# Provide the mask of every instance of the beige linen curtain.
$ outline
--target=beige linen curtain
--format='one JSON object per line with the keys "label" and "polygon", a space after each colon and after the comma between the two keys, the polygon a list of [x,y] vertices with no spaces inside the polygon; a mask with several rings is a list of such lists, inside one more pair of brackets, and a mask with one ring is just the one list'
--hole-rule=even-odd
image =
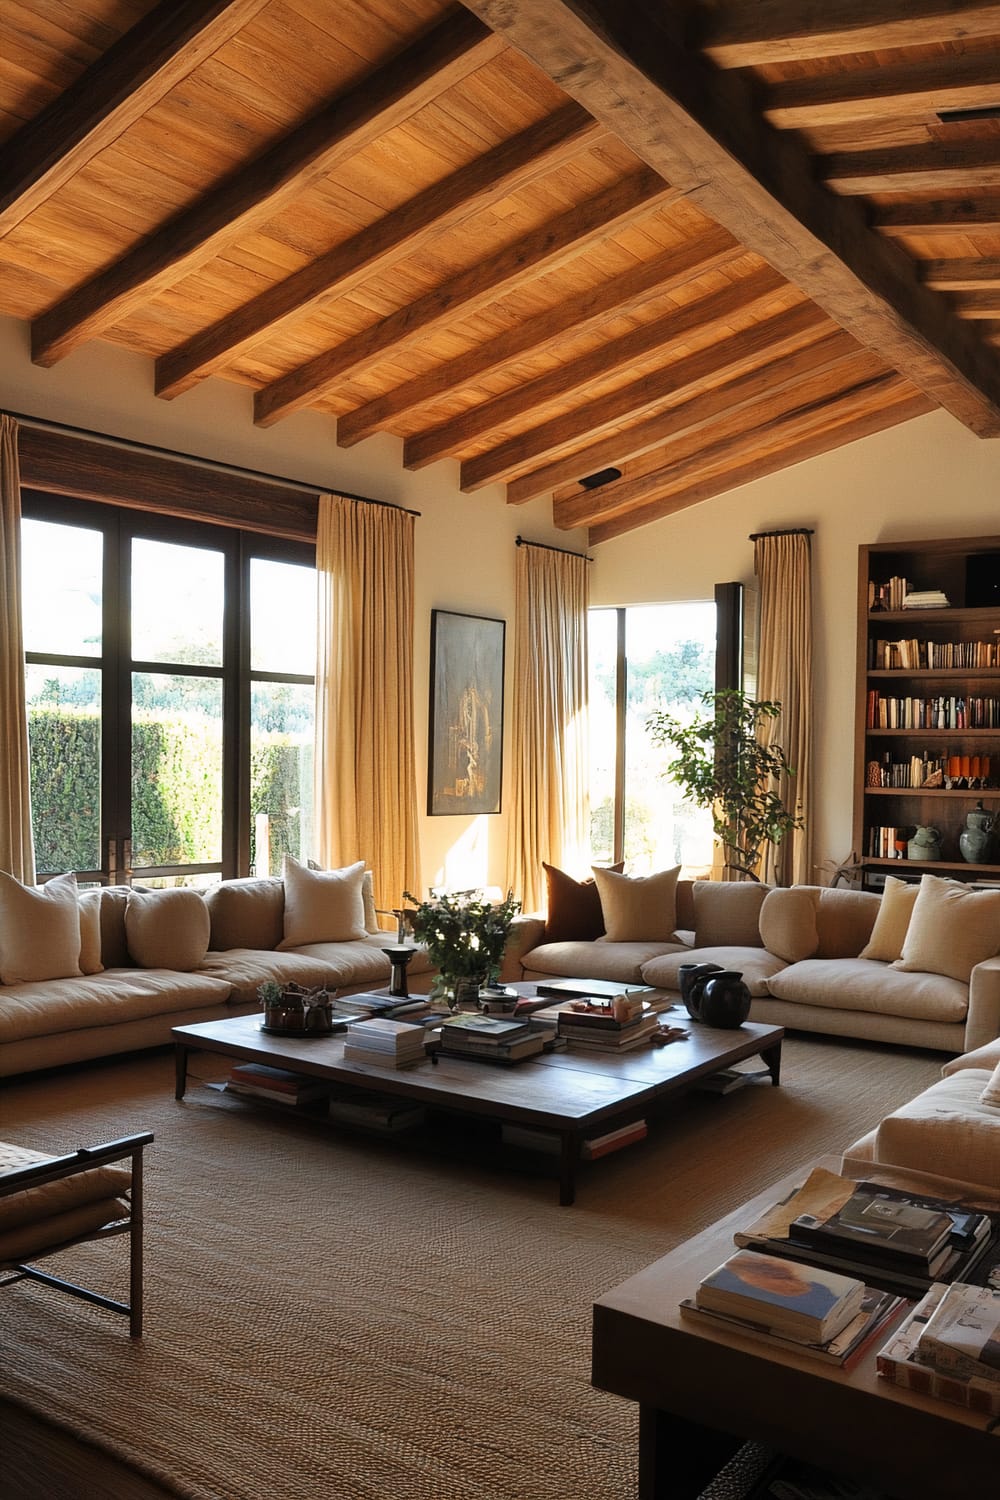
{"label": "beige linen curtain", "polygon": [[513,747],[512,804],[508,827],[508,869],[510,882],[525,911],[539,911],[545,900],[542,860],[579,873],[589,862],[589,741],[587,723],[587,559],[540,546],[523,545],[518,548],[516,576],[514,681],[511,743]]}
{"label": "beige linen curtain", "polygon": [[804,828],[790,832],[777,847],[768,845],[761,878],[770,883],[788,885],[813,881],[812,830],[812,598],[810,534],[803,532],[780,532],[755,536],[755,567],[760,589],[760,627],[758,699],[781,702],[782,714],[768,726],[772,740],[780,744],[795,773],[778,788],[786,806],[805,819]]}
{"label": "beige linen curtain", "polygon": [[418,835],[413,719],[413,611],[414,517],[403,510],[324,494],[319,501],[317,539],[318,629],[316,695],[315,823],[317,855],[322,865],[336,869],[363,857],[372,869],[376,904],[383,910],[400,906],[403,889],[416,889],[419,876]]}
{"label": "beige linen curtain", "polygon": [[31,819],[29,758],[21,603],[20,487],[17,448],[17,424],[8,415],[0,415],[0,549],[3,587],[0,599],[0,722],[2,726],[2,755],[0,759],[0,866],[28,886],[36,881]]}

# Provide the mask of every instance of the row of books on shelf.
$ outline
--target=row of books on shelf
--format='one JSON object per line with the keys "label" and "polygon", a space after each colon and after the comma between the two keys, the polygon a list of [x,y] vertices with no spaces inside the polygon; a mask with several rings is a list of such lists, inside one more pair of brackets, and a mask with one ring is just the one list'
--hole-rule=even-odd
{"label": "row of books on shelf", "polygon": [[869,691],[866,703],[866,728],[922,730],[927,729],[991,729],[1000,726],[1000,697],[984,695],[956,695],[908,696],[888,695],[874,689]]}
{"label": "row of books on shelf", "polygon": [[322,1105],[331,1119],[382,1132],[395,1132],[412,1128],[424,1122],[426,1115],[425,1107],[395,1096],[374,1092],[352,1095],[323,1080],[315,1079],[284,1069],[261,1063],[241,1062],[232,1066],[224,1092],[255,1100],[261,1100],[291,1109],[308,1107],[311,1113],[317,1113]]}
{"label": "row of books on shelf", "polygon": [[945,776],[952,780],[985,787],[990,777],[990,758],[984,755],[929,758],[926,753],[895,760],[886,752],[881,762],[872,760],[867,767],[866,786],[912,789],[945,785]]}
{"label": "row of books on shelf", "polygon": [[[646,1139],[648,1128],[644,1118],[606,1132],[584,1139],[581,1144],[580,1155],[583,1160],[594,1160]],[[559,1154],[561,1147],[561,1139],[555,1132],[504,1123],[501,1128],[501,1137],[503,1144],[526,1150],[553,1155]]]}
{"label": "row of books on shelf", "polygon": [[1000,642],[994,639],[983,641],[951,641],[943,642],[911,638],[898,640],[876,639],[869,641],[869,668],[875,670],[949,670],[964,671],[1000,667]]}

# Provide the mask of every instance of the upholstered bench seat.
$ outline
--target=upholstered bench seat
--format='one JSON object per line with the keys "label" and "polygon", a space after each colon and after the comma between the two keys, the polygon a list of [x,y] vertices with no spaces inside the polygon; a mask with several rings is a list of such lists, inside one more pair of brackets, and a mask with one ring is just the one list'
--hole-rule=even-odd
{"label": "upholstered bench seat", "polygon": [[[59,1245],[84,1237],[110,1223],[127,1218],[130,1210],[126,1195],[131,1187],[131,1172],[123,1167],[101,1166],[67,1177],[33,1186],[0,1199],[0,1263],[13,1262],[25,1256],[36,1256]],[[7,1172],[55,1160],[50,1155],[0,1141],[0,1180]]]}

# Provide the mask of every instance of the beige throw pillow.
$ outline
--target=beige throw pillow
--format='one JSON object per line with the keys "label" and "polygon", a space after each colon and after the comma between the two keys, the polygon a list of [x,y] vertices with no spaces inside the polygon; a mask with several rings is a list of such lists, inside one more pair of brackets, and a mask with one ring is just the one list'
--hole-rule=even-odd
{"label": "beige throw pillow", "polygon": [[818,889],[814,887],[774,888],[768,892],[760,909],[759,930],[764,946],[768,952],[790,964],[802,961],[814,955],[820,945],[817,924]]}
{"label": "beige throw pillow", "polygon": [[7,872],[0,871],[0,983],[11,984],[80,976],[81,935],[78,894],[75,874],[69,873],[53,877],[40,888],[27,888]]}
{"label": "beige throw pillow", "polygon": [[166,969],[184,972],[197,968],[207,953],[210,934],[210,918],[207,906],[200,892],[190,888],[177,887],[143,892],[130,890],[125,913],[125,928],[129,954],[140,967],[151,969]]}
{"label": "beige throw pillow", "polygon": [[599,867],[592,867],[600,898],[607,941],[615,942],[673,941],[676,921],[676,890],[680,866],[645,877],[631,877]]}
{"label": "beige throw pillow", "polygon": [[900,957],[893,967],[908,972],[935,973],[968,983],[974,966],[1000,952],[1000,890],[974,891],[962,882],[925,874],[921,880]]}
{"label": "beige throw pillow", "polygon": [[100,888],[81,892],[79,896],[79,917],[81,940],[81,949],[79,961],[80,970],[85,975],[102,972],[104,967],[101,955],[101,906],[102,892]]}
{"label": "beige throw pillow", "polygon": [[366,933],[363,887],[365,864],[363,860],[335,871],[312,871],[287,853],[283,861],[282,877],[285,891],[284,937],[277,947],[281,950],[312,943],[352,941],[364,938]]}
{"label": "beige throw pillow", "polygon": [[1000,1063],[998,1063],[990,1077],[980,1096],[980,1101],[984,1104],[1000,1107]]}
{"label": "beige throw pillow", "polygon": [[890,876],[886,878],[878,913],[869,941],[858,956],[864,959],[871,959],[890,963],[898,960],[901,956],[914,905],[920,888],[919,882],[906,882]]}

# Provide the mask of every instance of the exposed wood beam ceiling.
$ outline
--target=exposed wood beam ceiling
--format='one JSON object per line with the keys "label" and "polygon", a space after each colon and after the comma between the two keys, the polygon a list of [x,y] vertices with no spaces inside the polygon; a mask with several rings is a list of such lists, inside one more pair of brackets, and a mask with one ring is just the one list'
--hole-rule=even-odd
{"label": "exposed wood beam ceiling", "polygon": [[[51,367],[98,338],[149,358],[160,398],[177,401],[210,376],[246,386],[263,427],[306,409],[326,416],[345,448],[381,433],[397,437],[406,468],[452,460],[465,491],[502,484],[511,505],[550,495],[555,523],[599,543],[750,481],[941,407],[983,438],[1000,432],[1000,2],[950,0],[401,0],[19,0],[0,14],[0,311],[29,325],[34,361]],[[607,468],[621,475],[594,489],[580,481]]]}

